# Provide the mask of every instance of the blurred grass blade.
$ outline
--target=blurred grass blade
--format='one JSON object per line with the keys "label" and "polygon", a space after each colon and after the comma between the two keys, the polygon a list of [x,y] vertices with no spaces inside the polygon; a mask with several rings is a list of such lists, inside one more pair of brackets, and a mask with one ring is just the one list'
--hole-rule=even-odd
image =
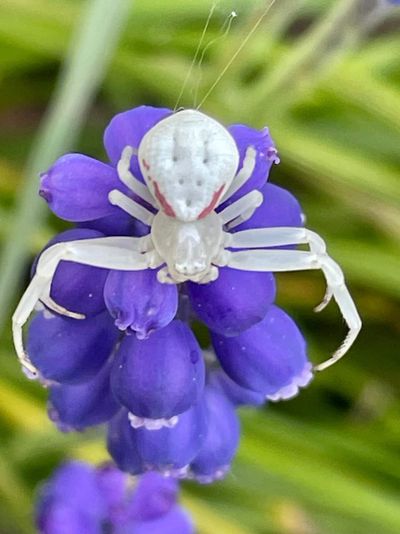
{"label": "blurred grass blade", "polygon": [[40,224],[45,212],[45,205],[37,194],[38,182],[38,173],[46,169],[57,157],[70,148],[80,129],[88,109],[106,72],[125,22],[131,5],[129,0],[114,0],[110,9],[110,0],[91,0],[72,39],[72,45],[63,70],[60,76],[53,100],[45,117],[36,139],[25,171],[26,183],[15,213],[13,224],[13,230],[4,246],[0,267],[0,307],[3,311],[0,320],[0,330],[3,326],[8,314],[3,310],[7,310],[12,296],[16,289],[27,255],[28,244],[34,231]]}

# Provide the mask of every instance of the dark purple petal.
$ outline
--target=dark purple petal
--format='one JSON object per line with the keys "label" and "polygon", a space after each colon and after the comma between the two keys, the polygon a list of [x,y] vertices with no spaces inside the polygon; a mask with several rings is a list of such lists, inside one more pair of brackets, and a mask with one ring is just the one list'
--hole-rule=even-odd
{"label": "dark purple petal", "polygon": [[115,397],[136,416],[153,419],[168,419],[189,409],[199,398],[202,393],[204,385],[205,367],[199,346],[193,334],[188,326],[180,321],[176,320],[164,328],[155,332],[147,340],[139,340],[134,336],[126,336],[122,342],[113,366],[112,379],[112,387]]}
{"label": "dark purple petal", "polygon": [[38,501],[36,515],[36,523],[40,532],[44,534],[89,534],[101,534],[100,524],[105,516],[105,510],[103,506],[103,501],[97,487],[95,470],[84,463],[76,462],[69,462],[56,471],[52,477],[41,490]]}
{"label": "dark purple petal", "polygon": [[109,192],[116,188],[125,192],[126,188],[121,184],[116,170],[111,166],[84,155],[78,154],[68,154],[58,159],[48,171],[42,174],[39,194],[46,200],[54,213],[59,217],[66,220],[75,222],[92,220],[118,213],[119,209],[110,204],[108,197]]}
{"label": "dark purple petal", "polygon": [[294,321],[282,310],[275,306],[271,306],[264,320],[238,336],[229,338],[216,334],[212,335],[213,346],[223,368],[230,378],[242,386],[263,394],[271,400],[277,400],[290,398],[297,394],[300,387],[306,386],[312,378],[312,367],[307,357],[305,341]]}
{"label": "dark purple petal", "polygon": [[191,464],[190,469],[191,474],[201,483],[210,483],[216,480],[223,478],[230,469],[230,464],[238,447],[240,435],[240,425],[233,404],[219,391],[208,385],[205,390],[205,399],[207,408],[208,420],[207,436],[199,453]]}
{"label": "dark purple petal", "polygon": [[175,505],[177,501],[179,490],[178,482],[172,478],[167,478],[155,472],[149,472],[142,475],[139,480],[132,498],[129,503],[130,518],[140,522],[154,520],[169,513]]}
{"label": "dark purple petal", "polygon": [[[52,281],[50,296],[57,303],[68,310],[90,316],[97,314],[105,309],[105,304],[103,294],[104,285],[109,271],[107,270],[67,261],[61,261],[57,268]],[[37,262],[42,252],[57,243],[85,239],[90,239],[103,237],[102,233],[89,229],[79,229],[75,228],[63,232],[55,236],[46,246],[36,259],[32,268],[32,272],[35,272]]]}
{"label": "dark purple petal", "polygon": [[175,505],[168,514],[159,518],[141,522],[135,522],[116,530],[115,534],[194,534],[195,531],[192,520],[185,510],[182,509],[179,505]]}
{"label": "dark purple petal", "polygon": [[231,125],[228,129],[235,140],[239,150],[240,156],[239,170],[242,166],[247,148],[250,146],[254,147],[257,153],[255,168],[251,176],[240,189],[225,202],[222,206],[226,206],[254,189],[261,189],[268,179],[269,173],[273,164],[279,162],[276,149],[269,132],[268,128],[257,130],[240,124]]}
{"label": "dark purple petal", "polygon": [[[123,149],[128,146],[138,149],[141,141],[145,134],[156,124],[161,120],[171,114],[172,110],[165,108],[157,108],[149,106],[141,106],[116,115],[111,121],[105,130],[104,139],[104,144],[109,158],[112,164],[116,165],[120,159]],[[137,156],[133,156],[131,162],[131,170],[134,176],[143,180],[137,160]]]}
{"label": "dark purple petal", "polygon": [[268,183],[260,190],[263,194],[264,198],[262,205],[257,209],[252,217],[248,220],[239,225],[231,231],[234,232],[246,229],[270,227],[299,227],[303,226],[302,209],[296,198],[287,190],[273,184]]}
{"label": "dark purple petal", "polygon": [[176,314],[178,303],[178,292],[176,286],[171,284],[161,284],[157,279],[157,273],[153,270],[144,270],[131,272],[111,271],[107,279],[104,290],[104,298],[108,309],[115,321],[115,325],[121,330],[131,329],[139,339],[145,339],[153,332],[167,325],[172,321]]}
{"label": "dark purple petal", "polygon": [[62,430],[81,430],[87,427],[104,423],[111,419],[120,407],[111,392],[110,383],[110,372],[111,362],[107,362],[103,368],[95,377],[84,383],[77,385],[58,385],[50,387],[49,402],[49,416],[57,425]]}
{"label": "dark purple petal", "polygon": [[199,451],[205,438],[207,427],[207,417],[204,402],[199,403],[181,415],[175,427],[169,428],[164,427],[158,430],[149,430],[145,428],[133,429],[130,423],[127,411],[123,410],[114,418],[109,426],[108,441],[108,450],[119,468],[132,474],[139,474],[149,471],[157,471],[176,476],[186,473],[187,467]]}
{"label": "dark purple petal", "polygon": [[261,393],[256,392],[241,386],[235,382],[221,369],[216,369],[211,372],[208,379],[210,384],[213,388],[217,389],[227,397],[234,406],[259,406],[265,403],[265,396]]}
{"label": "dark purple petal", "polygon": [[193,308],[198,317],[212,330],[226,336],[236,335],[257,323],[263,319],[274,300],[276,291],[274,276],[270,273],[266,273],[242,271],[228,268],[220,268],[217,280],[211,283],[203,285],[189,282],[187,285],[190,298]]}
{"label": "dark purple petal", "polygon": [[118,336],[118,332],[113,325],[111,318],[107,312],[82,320],[73,319],[55,315],[46,311],[38,313],[30,324],[27,348],[31,361],[37,368],[44,379],[70,384],[79,383],[91,378],[100,370],[111,353]]}
{"label": "dark purple petal", "polygon": [[207,428],[207,415],[204,403],[205,402],[201,401],[189,410],[180,415],[178,423],[174,427],[151,431],[144,428],[133,430],[138,445],[138,449],[142,457],[145,464],[149,469],[173,475],[185,471],[186,466],[192,461],[199,451],[205,439]]}

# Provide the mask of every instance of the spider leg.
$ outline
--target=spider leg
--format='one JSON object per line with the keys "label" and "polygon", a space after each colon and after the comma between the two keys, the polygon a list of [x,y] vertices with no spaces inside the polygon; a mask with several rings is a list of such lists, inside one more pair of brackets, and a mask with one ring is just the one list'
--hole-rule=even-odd
{"label": "spider leg", "polygon": [[132,156],[137,154],[137,150],[130,146],[126,146],[123,150],[119,161],[117,165],[117,169],[118,175],[122,183],[124,183],[129,189],[146,202],[157,210],[157,206],[154,199],[146,185],[145,185],[132,174],[130,170],[130,164]]}
{"label": "spider leg", "polygon": [[293,250],[244,250],[233,252],[225,250],[224,264],[232,268],[251,271],[269,271],[276,272],[321,269],[326,279],[328,287],[337,303],[341,313],[349,329],[348,333],[339,349],[326,361],[314,367],[315,371],[320,371],[330,366],[339,360],[350,348],[357,336],[361,328],[361,320],[354,303],[345,284],[343,273],[337,263],[325,253],[319,254],[313,252]]}
{"label": "spider leg", "polygon": [[251,209],[253,213],[255,209],[260,206],[263,200],[263,194],[257,190],[253,190],[244,196],[240,198],[225,208],[220,212],[218,214],[221,218],[224,225],[240,217],[244,213],[248,213]]}
{"label": "spider leg", "polygon": [[245,157],[241,168],[236,175],[233,180],[231,184],[221,199],[220,204],[229,198],[241,188],[244,184],[251,176],[255,167],[257,153],[253,146],[249,146],[246,151]]}
{"label": "spider leg", "polygon": [[119,190],[115,189],[110,192],[108,196],[110,203],[120,208],[124,211],[150,227],[154,218],[154,214],[146,208],[127,196]]}
{"label": "spider leg", "polygon": [[139,252],[143,247],[144,238],[116,237],[104,237],[106,238],[88,239],[59,243],[45,250],[40,257],[36,268],[36,272],[21,299],[13,315],[12,322],[14,343],[18,357],[23,367],[31,377],[35,377],[38,373],[30,361],[24,349],[22,329],[38,301],[42,299],[50,305],[49,294],[51,281],[60,261],[70,261],[102,268],[130,271],[147,269],[149,261],[147,254]]}
{"label": "spider leg", "polygon": [[[264,248],[290,245],[307,244],[312,252],[318,255],[326,254],[326,245],[323,239],[316,233],[305,228],[287,227],[274,227],[270,228],[260,228],[245,230],[232,234],[225,234],[225,246],[233,248]],[[330,301],[333,295],[329,286],[328,286],[322,302],[314,308],[314,311],[319,312],[323,310]]]}

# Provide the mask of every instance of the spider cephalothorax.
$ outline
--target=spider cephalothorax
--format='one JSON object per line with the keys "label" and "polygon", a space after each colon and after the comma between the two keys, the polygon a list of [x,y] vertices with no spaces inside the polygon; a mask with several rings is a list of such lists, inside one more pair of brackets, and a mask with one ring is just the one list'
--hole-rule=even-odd
{"label": "spider cephalothorax", "polygon": [[[238,149],[229,131],[213,119],[198,111],[186,110],[167,116],[156,123],[144,136],[138,146],[125,146],[117,166],[119,179],[130,191],[129,195],[115,188],[108,194],[109,202],[150,227],[149,233],[143,237],[103,237],[55,244],[43,252],[38,262],[35,275],[21,300],[13,317],[13,329],[16,348],[22,364],[31,373],[37,373],[23,349],[22,328],[39,299],[56,312],[76,318],[82,317],[61,307],[50,298],[50,288],[53,276],[60,261],[66,260],[108,269],[127,271],[158,269],[158,280],[162,283],[177,283],[189,281],[205,284],[216,279],[222,266],[248,271],[291,271],[313,269],[321,269],[327,281],[327,292],[318,312],[334,297],[349,328],[349,333],[338,351],[328,360],[314,369],[320,370],[332,364],[345,354],[357,336],[362,323],[346,286],[341,268],[327,255],[324,242],[316,233],[301,227],[269,227],[230,232],[234,228],[251,217],[264,198],[257,188],[242,196],[235,195],[251,177],[258,157],[268,157],[258,154],[254,146],[248,146],[240,170]],[[131,158],[136,154],[147,186],[131,174]],[[299,244],[308,244],[309,251],[279,248]]]}

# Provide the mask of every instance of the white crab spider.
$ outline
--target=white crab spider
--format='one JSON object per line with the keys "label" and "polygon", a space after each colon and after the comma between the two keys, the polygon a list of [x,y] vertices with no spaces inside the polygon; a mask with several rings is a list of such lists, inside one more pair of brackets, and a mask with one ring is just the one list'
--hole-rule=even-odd
{"label": "white crab spider", "polygon": [[[225,266],[246,271],[292,271],[312,269],[321,269],[327,281],[327,290],[323,302],[315,309],[320,312],[333,296],[350,330],[343,343],[330,359],[316,366],[315,370],[325,369],[343,356],[355,340],[361,327],[361,320],[346,286],[341,268],[327,255],[324,241],[316,233],[304,228],[285,227],[252,229],[230,234],[225,230],[234,227],[250,217],[263,200],[261,192],[255,190],[235,201],[218,213],[214,209],[228,199],[250,178],[255,166],[256,152],[252,146],[248,147],[242,167],[237,173],[239,154],[234,140],[226,128],[213,119],[196,110],[184,110],[165,118],[148,131],[137,148],[125,146],[118,164],[118,177],[132,192],[158,211],[154,213],[118,190],[110,191],[109,201],[150,227],[150,233],[143,237],[108,237],[58,243],[43,252],[37,264],[36,272],[13,316],[13,333],[16,350],[24,369],[33,375],[38,374],[23,347],[22,329],[39,299],[58,313],[77,318],[84,318],[61,307],[50,298],[51,281],[60,261],[65,260],[103,268],[129,271],[160,268],[158,278],[161,283],[181,283],[189,280],[199,283],[207,283],[218,278],[218,267]],[[130,173],[130,159],[136,153],[147,187]],[[269,248],[307,243],[310,251]]]}

